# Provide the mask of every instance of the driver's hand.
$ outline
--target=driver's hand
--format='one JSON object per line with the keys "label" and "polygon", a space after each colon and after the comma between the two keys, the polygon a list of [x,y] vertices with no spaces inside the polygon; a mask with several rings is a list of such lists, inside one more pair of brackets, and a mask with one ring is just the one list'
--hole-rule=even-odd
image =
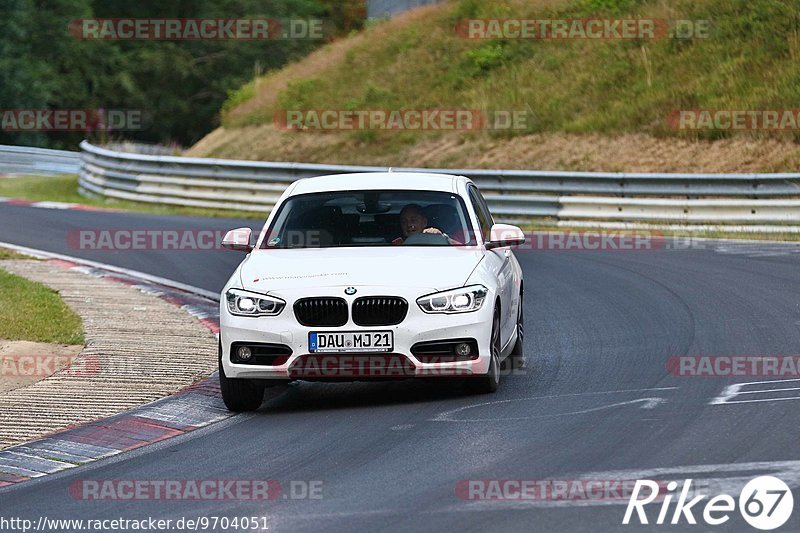
{"label": "driver's hand", "polygon": [[425,228],[422,233],[435,234],[442,234],[441,230],[437,229],[439,228],[430,227],[429,228]]}

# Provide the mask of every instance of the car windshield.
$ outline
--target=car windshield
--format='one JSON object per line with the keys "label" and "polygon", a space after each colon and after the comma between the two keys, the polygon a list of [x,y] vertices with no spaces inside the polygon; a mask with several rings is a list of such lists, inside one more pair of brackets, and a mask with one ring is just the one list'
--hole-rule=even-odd
{"label": "car windshield", "polygon": [[474,244],[468,215],[463,202],[459,196],[451,193],[431,191],[418,191],[366,190],[362,191],[339,191],[299,195],[286,200],[279,209],[260,248],[301,248],[404,245],[411,246],[450,246]]}

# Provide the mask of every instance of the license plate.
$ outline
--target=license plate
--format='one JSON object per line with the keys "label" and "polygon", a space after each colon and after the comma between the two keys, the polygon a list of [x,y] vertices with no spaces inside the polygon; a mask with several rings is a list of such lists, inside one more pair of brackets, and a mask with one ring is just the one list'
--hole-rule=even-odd
{"label": "license plate", "polygon": [[309,332],[309,351],[315,353],[373,352],[389,352],[393,350],[393,331],[372,331],[368,332]]}

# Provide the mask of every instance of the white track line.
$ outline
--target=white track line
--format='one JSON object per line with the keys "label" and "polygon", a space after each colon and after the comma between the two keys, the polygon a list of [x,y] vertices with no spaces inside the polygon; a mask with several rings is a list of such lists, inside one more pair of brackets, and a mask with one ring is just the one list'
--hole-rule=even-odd
{"label": "white track line", "polygon": [[791,400],[800,400],[800,396],[784,398],[768,398],[748,400],[731,400],[743,394],[756,394],[766,392],[780,392],[788,390],[798,390],[798,388],[788,388],[750,391],[742,390],[745,386],[754,385],[784,383],[800,382],[800,378],[793,379],[773,380],[737,383],[725,387],[721,393],[710,401],[708,405],[725,405],[739,403],[750,403],[780,401]]}
{"label": "white track line", "polygon": [[[609,395],[625,393],[659,391],[675,390],[679,387],[659,387],[657,388],[627,389],[619,390],[575,393],[517,398],[485,402],[464,406],[439,413],[433,418],[428,420],[432,422],[464,422],[489,421],[490,419],[453,419],[452,416],[465,410],[497,404],[545,399],[554,399],[564,397],[601,395]],[[491,419],[496,421],[521,420],[575,415],[639,403],[644,403],[640,408],[652,409],[666,402],[665,398],[655,397],[648,397],[611,404],[575,411],[563,413],[557,413],[550,415],[533,415],[528,417],[496,418]]]}
{"label": "white track line", "polygon": [[800,390],[800,387],[789,387],[791,388],[773,389],[769,389],[750,391],[742,391],[738,393],[739,395],[748,394],[756,394],[776,392],[793,391]]}
{"label": "white track line", "polygon": [[737,404],[746,403],[771,402],[791,400],[800,400],[800,397],[790,397],[786,398],[769,398],[763,399],[745,400],[741,400],[727,401],[720,403],[723,405]]}

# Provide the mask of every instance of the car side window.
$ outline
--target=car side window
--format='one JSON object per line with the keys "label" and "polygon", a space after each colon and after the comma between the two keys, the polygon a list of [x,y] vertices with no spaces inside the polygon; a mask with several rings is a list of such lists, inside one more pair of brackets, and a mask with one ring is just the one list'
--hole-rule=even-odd
{"label": "car side window", "polygon": [[469,185],[469,194],[470,200],[478,218],[478,221],[480,226],[484,241],[488,240],[490,236],[491,227],[493,223],[488,207],[478,190],[475,186]]}

